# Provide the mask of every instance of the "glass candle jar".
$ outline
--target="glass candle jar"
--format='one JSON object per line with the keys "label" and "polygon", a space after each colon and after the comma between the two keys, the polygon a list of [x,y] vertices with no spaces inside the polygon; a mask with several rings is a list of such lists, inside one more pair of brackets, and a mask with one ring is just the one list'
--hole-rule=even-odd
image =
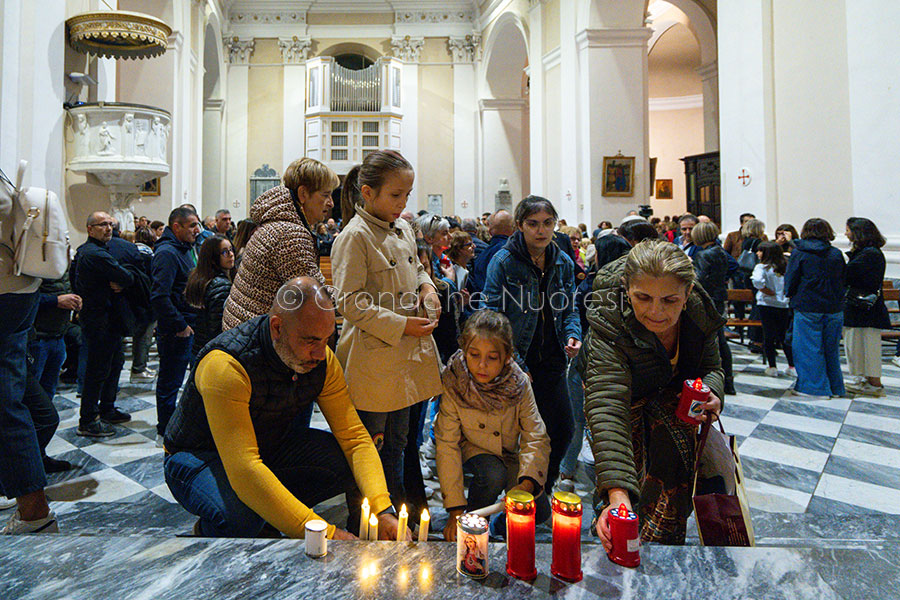
{"label": "glass candle jar", "polygon": [[583,576],[581,565],[581,530],[583,509],[581,499],[574,493],[557,491],[553,496],[552,503],[552,554],[551,573],[559,578],[572,582],[580,581]]}
{"label": "glass candle jar", "polygon": [[530,581],[536,578],[537,574],[535,563],[535,507],[534,497],[530,494],[521,490],[511,490],[506,497],[506,520],[507,534],[506,538],[507,548],[507,573],[512,576],[523,580]]}
{"label": "glass candle jar", "polygon": [[457,569],[461,574],[478,579],[486,577],[488,573],[488,521],[484,517],[470,513],[459,516],[457,522]]}

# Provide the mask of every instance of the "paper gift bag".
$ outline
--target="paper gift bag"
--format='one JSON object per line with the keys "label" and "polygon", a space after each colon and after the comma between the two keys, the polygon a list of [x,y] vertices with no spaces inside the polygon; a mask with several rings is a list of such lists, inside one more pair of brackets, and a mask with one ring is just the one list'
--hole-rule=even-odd
{"label": "paper gift bag", "polygon": [[701,544],[709,546],[755,546],[755,541],[751,518],[744,485],[744,478],[736,441],[734,436],[726,434],[720,418],[718,430],[710,424],[702,425],[695,463],[692,497]]}

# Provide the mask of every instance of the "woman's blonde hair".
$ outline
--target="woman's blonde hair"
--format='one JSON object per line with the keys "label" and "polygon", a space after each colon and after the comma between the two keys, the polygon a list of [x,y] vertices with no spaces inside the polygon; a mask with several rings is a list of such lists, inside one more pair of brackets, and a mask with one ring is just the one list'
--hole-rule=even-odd
{"label": "woman's blonde hair", "polygon": [[698,222],[691,231],[691,239],[694,244],[701,247],[716,240],[720,232],[717,226],[711,222]]}
{"label": "woman's blonde hair", "polygon": [[324,190],[332,190],[340,186],[340,180],[336,173],[326,165],[315,159],[305,157],[293,161],[286,169],[282,179],[284,184],[288,189],[296,191],[299,186],[303,186],[308,193],[312,193]]}
{"label": "woman's blonde hair", "polygon": [[477,311],[468,317],[458,340],[459,347],[464,353],[476,336],[497,341],[502,347],[505,359],[512,356],[514,345],[511,324],[505,315],[491,310],[483,309]]}
{"label": "woman's blonde hair", "polygon": [[741,227],[741,234],[743,238],[759,238],[761,239],[765,232],[765,225],[763,221],[753,218],[755,219],[748,219]]}
{"label": "woman's blonde hair", "polygon": [[457,231],[452,234],[451,233],[450,246],[446,251],[447,257],[454,261],[458,260],[461,255],[464,248],[472,242],[470,234],[464,231]]}
{"label": "woman's blonde hair", "polygon": [[695,274],[691,260],[681,248],[674,244],[664,240],[648,238],[635,245],[628,254],[625,262],[623,278],[624,284],[627,290],[635,279],[646,276],[657,278],[671,276],[675,278],[686,287],[692,285],[695,280]]}
{"label": "woman's blonde hair", "polygon": [[569,237],[575,235],[581,238],[583,233],[576,227],[570,226],[563,226],[559,228],[559,231]]}

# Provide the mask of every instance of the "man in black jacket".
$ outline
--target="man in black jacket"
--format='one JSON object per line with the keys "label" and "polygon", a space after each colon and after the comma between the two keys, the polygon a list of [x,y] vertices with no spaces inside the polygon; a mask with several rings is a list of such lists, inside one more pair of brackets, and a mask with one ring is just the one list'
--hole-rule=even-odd
{"label": "man in black jacket", "polygon": [[194,321],[197,313],[185,302],[184,291],[188,276],[194,265],[190,252],[201,227],[197,212],[183,205],[169,214],[168,225],[155,245],[151,268],[152,285],[150,298],[157,321],[159,368],[156,393],[158,418],[157,431],[157,441],[161,444],[161,438],[175,409],[177,396],[190,360]]}
{"label": "man in black jacket", "polygon": [[72,288],[82,297],[82,308],[79,316],[86,342],[87,362],[77,435],[93,437],[110,437],[116,432],[109,424],[128,422],[131,416],[114,407],[120,374],[124,361],[122,348],[123,326],[116,316],[119,303],[124,301],[119,294],[133,283],[132,275],[119,264],[109,251],[107,245],[112,236],[113,217],[104,212],[94,212],[87,220],[88,240],[78,248],[71,272]]}

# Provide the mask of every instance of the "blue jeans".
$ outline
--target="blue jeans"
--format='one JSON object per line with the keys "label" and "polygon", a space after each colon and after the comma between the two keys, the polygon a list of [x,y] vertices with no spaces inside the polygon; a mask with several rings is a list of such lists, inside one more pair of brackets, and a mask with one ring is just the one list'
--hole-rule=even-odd
{"label": "blue jeans", "polygon": [[35,377],[40,383],[47,395],[51,400],[55,397],[55,393],[59,380],[60,370],[66,358],[66,348],[63,336],[49,338],[36,338],[29,343],[28,348],[29,353],[33,359],[32,368]]}
{"label": "blue jeans", "polygon": [[28,408],[24,402],[27,375],[26,356],[28,333],[36,316],[38,294],[7,294],[0,295],[0,340],[0,416],[0,494],[10,498],[17,498],[43,489],[47,483],[35,426]]}
{"label": "blue jeans", "polygon": [[567,382],[574,423],[574,432],[570,443],[562,459],[560,466],[561,474],[572,476],[576,473],[577,459],[582,447],[585,424],[584,403],[584,391],[581,378],[576,366],[577,360],[569,360]]}
{"label": "blue jeans", "polygon": [[845,391],[841,370],[839,351],[843,321],[843,313],[807,313],[794,311],[792,347],[794,363],[797,374],[796,390],[802,393],[821,396],[844,395]]}
{"label": "blue jeans", "polygon": [[[185,451],[166,456],[164,469],[166,482],[175,499],[190,513],[200,517],[199,526],[202,535],[210,537],[256,537],[265,525],[265,520],[239,499],[229,482],[219,454],[213,450],[203,451]],[[291,494],[310,508],[323,501],[343,493],[348,493],[356,487],[352,471],[335,437],[329,432],[301,427],[295,423],[295,428],[291,435],[285,436],[286,444],[263,462]]]}
{"label": "blue jeans", "polygon": [[176,407],[177,396],[183,381],[190,360],[193,336],[185,337],[178,337],[173,333],[158,334],[157,340],[159,359],[159,368],[156,393],[158,419],[157,432],[164,436],[166,427]]}

